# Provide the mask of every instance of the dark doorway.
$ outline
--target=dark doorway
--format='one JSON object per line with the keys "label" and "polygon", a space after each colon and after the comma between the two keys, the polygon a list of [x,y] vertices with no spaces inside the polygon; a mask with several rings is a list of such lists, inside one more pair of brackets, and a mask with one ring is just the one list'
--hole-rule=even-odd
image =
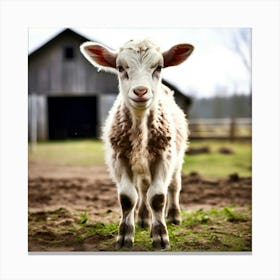
{"label": "dark doorway", "polygon": [[97,137],[97,96],[83,97],[78,97],[48,97],[48,105],[49,139],[52,140],[58,139],[79,138],[86,138]]}

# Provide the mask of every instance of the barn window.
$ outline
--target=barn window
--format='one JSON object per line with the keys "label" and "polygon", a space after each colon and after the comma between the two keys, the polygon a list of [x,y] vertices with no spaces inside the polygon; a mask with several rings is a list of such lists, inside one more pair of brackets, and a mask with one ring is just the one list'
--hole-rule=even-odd
{"label": "barn window", "polygon": [[70,60],[74,58],[74,48],[72,47],[68,47],[70,46],[64,48],[64,57],[66,60]]}

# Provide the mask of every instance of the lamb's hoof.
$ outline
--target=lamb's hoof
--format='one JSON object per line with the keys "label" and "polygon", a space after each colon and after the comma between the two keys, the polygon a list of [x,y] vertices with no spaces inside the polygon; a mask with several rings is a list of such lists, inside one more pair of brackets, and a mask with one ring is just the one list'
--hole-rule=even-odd
{"label": "lamb's hoof", "polygon": [[117,249],[124,248],[130,248],[134,245],[133,244],[134,228],[133,225],[128,224],[124,223],[121,223],[119,227],[119,233],[117,239],[116,247]]}
{"label": "lamb's hoof", "polygon": [[182,221],[180,217],[175,217],[169,218],[168,216],[167,221],[168,224],[181,225],[182,223]]}
{"label": "lamb's hoof", "polygon": [[146,219],[138,218],[137,223],[137,224],[139,228],[146,229],[150,226],[149,221],[150,220]]}
{"label": "lamb's hoof", "polygon": [[137,220],[137,225],[141,228],[145,229],[149,227],[150,225],[150,216],[149,211],[145,205],[143,204],[142,204],[139,210]]}
{"label": "lamb's hoof", "polygon": [[127,248],[132,248],[133,244],[133,241],[131,239],[127,240],[125,240],[122,238],[119,239],[119,237],[116,244],[116,249]]}
{"label": "lamb's hoof", "polygon": [[159,223],[152,225],[151,234],[152,240],[153,238],[152,245],[155,249],[168,249],[170,248],[169,241],[168,233],[166,228],[162,223]]}
{"label": "lamb's hoof", "polygon": [[153,240],[152,245],[154,249],[159,249],[166,250],[170,249],[169,241],[163,240],[156,240],[158,241],[154,241]]}
{"label": "lamb's hoof", "polygon": [[171,208],[173,209],[169,209],[168,212],[167,219],[167,223],[171,224],[180,225],[181,225],[182,221],[181,217],[180,212],[177,208]]}

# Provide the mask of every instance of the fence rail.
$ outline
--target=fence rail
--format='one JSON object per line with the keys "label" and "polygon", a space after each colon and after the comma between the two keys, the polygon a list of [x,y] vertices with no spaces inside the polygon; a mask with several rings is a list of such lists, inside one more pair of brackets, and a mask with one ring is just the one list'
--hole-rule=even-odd
{"label": "fence rail", "polygon": [[231,140],[240,139],[250,139],[252,136],[252,120],[249,118],[225,118],[221,119],[193,119],[189,120],[190,138],[195,139],[227,139]]}

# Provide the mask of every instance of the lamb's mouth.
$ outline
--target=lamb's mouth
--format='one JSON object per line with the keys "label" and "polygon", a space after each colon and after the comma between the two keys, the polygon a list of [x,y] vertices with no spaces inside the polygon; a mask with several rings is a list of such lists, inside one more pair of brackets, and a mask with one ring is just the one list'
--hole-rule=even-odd
{"label": "lamb's mouth", "polygon": [[143,104],[147,103],[150,99],[151,98],[130,98],[132,101],[138,104]]}
{"label": "lamb's mouth", "polygon": [[145,99],[143,98],[139,99],[141,98],[133,99],[135,98],[130,98],[130,102],[132,106],[136,109],[144,109],[148,108],[151,103],[151,98],[145,98]]}

